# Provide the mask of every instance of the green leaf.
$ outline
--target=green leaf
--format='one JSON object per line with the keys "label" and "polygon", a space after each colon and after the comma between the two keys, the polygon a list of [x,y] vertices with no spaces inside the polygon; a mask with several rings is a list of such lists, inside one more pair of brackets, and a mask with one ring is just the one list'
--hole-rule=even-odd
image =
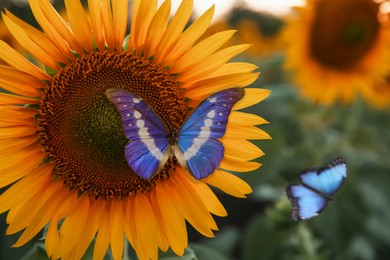
{"label": "green leaf", "polygon": [[19,260],[49,260],[49,259],[46,253],[44,243],[42,242],[39,242],[35,243],[32,249],[23,257]]}

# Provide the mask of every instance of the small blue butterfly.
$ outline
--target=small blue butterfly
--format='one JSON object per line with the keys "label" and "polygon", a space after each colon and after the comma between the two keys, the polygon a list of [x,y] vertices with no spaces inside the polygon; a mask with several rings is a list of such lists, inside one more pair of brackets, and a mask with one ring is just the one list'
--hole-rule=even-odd
{"label": "small blue butterfly", "polygon": [[208,177],[219,165],[224,155],[224,148],[222,143],[218,139],[224,136],[226,129],[226,125],[233,106],[244,96],[245,91],[241,88],[231,88],[219,92],[212,95],[203,101],[193,112],[180,129],[179,131],[171,130],[166,129],[161,120],[149,105],[138,96],[125,90],[119,89],[107,89],[106,94],[109,99],[115,104],[121,116],[125,134],[129,141],[125,148],[125,156],[129,165],[136,174],[145,179],[149,179],[155,174],[162,170],[168,159],[174,155],[180,164],[185,170],[193,175],[198,180]]}
{"label": "small blue butterfly", "polygon": [[332,161],[328,166],[304,170],[300,175],[300,185],[289,185],[286,190],[287,195],[292,205],[291,217],[295,220],[304,220],[316,216],[326,208],[328,201],[332,199],[331,196],[335,194],[341,187],[347,175],[346,163],[343,158],[339,157]]}

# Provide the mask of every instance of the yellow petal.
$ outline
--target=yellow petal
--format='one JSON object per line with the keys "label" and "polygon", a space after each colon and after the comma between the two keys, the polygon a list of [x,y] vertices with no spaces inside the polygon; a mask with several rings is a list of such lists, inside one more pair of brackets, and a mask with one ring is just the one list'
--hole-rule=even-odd
{"label": "yellow petal", "polygon": [[183,55],[187,51],[192,47],[195,43],[203,34],[207,29],[209,25],[214,14],[214,5],[210,8],[187,29],[183,33],[178,40],[177,43],[169,54],[170,55],[166,55],[166,59],[164,61],[165,64],[174,64],[176,59]]}
{"label": "yellow petal", "polygon": [[195,191],[197,192],[199,197],[201,197],[205,205],[209,212],[215,215],[220,216],[227,216],[227,213],[225,209],[214,193],[206,184],[202,182],[198,182],[197,184],[196,182],[196,187]]}
{"label": "yellow petal", "polygon": [[242,109],[253,105],[258,103],[268,97],[271,92],[270,90],[262,89],[249,88],[245,88],[245,95],[242,100],[241,100],[235,105],[233,109],[236,110]]}
{"label": "yellow petal", "polygon": [[111,228],[111,250],[114,260],[118,260],[122,259],[122,255],[124,246],[125,233],[124,231],[123,224],[126,220],[126,218],[123,209],[123,201],[119,199],[113,199],[111,204],[110,221],[112,225]]}
{"label": "yellow petal", "polygon": [[113,0],[112,4],[114,5],[112,6],[113,12],[113,19],[115,28],[114,28],[116,43],[116,48],[119,52],[120,51],[122,50],[122,43],[125,37],[128,21],[129,4],[128,0]]}
{"label": "yellow petal", "polygon": [[257,146],[250,142],[244,139],[239,139],[231,140],[224,138],[223,141],[222,140],[225,149],[224,154],[227,156],[235,158],[241,158],[246,161],[255,159],[264,155],[263,151],[260,150]]}
{"label": "yellow petal", "polygon": [[35,98],[31,98],[20,96],[9,94],[4,93],[0,93],[0,105],[10,105],[29,104],[37,104],[41,101],[39,99]]}
{"label": "yellow petal", "polygon": [[6,10],[6,13],[7,17],[21,28],[23,29],[23,30],[34,43],[38,44],[40,48],[51,57],[57,62],[61,62],[65,64],[68,62],[66,58],[70,53],[68,49],[65,55],[64,55],[58,47],[44,34],[39,30],[15,16],[13,14]]}
{"label": "yellow petal", "polygon": [[0,127],[6,127],[25,126],[29,126],[34,125],[35,119],[34,121],[33,116],[37,115],[37,111],[33,109],[29,110],[25,109],[26,114],[22,111],[17,111],[10,109],[2,109],[0,106]]}
{"label": "yellow petal", "polygon": [[194,46],[179,59],[173,64],[168,64],[173,66],[171,68],[172,73],[174,73],[187,70],[195,64],[197,64],[204,59],[217,50],[231,38],[235,32],[233,29],[229,31],[225,31],[217,33],[201,41]]}
{"label": "yellow petal", "polygon": [[0,65],[0,75],[1,79],[10,83],[16,85],[20,88],[32,88],[36,89],[43,88],[47,85],[46,84],[42,82],[42,80],[33,76],[32,75],[22,71],[15,69],[11,67]]}
{"label": "yellow petal", "polygon": [[243,112],[233,111],[232,111],[229,117],[229,122],[234,125],[255,125],[268,124],[268,121],[257,115]]}
{"label": "yellow petal", "polygon": [[151,204],[145,195],[140,193],[135,196],[135,202],[133,212],[136,229],[138,243],[140,247],[140,254],[137,250],[137,255],[141,258],[153,259],[157,259],[158,253],[157,248],[157,225]]}
{"label": "yellow petal", "polygon": [[240,62],[233,62],[225,64],[217,70],[211,73],[207,78],[210,78],[222,76],[229,75],[233,73],[248,73],[252,72],[258,68],[259,67],[255,65],[250,63]]}
{"label": "yellow petal", "polygon": [[[55,23],[52,23],[54,18],[49,16],[53,15],[58,15],[52,7],[50,3],[46,0],[41,1],[35,0],[30,0],[29,2],[30,6],[35,18],[47,36],[60,50],[66,58],[74,59],[74,56],[71,51],[66,41],[60,34],[55,27]],[[41,4],[45,6],[44,9],[49,18],[46,17],[41,7]]]}
{"label": "yellow petal", "polygon": [[53,254],[54,248],[57,245],[59,238],[58,226],[60,219],[56,214],[50,221],[50,222],[47,229],[45,240],[45,247],[47,255],[51,258]]}
{"label": "yellow petal", "polygon": [[21,88],[17,85],[19,84],[13,84],[8,81],[8,80],[0,78],[0,88],[8,91],[14,94],[31,97],[38,98],[41,96],[41,92],[39,90],[32,88],[28,86],[24,86]]}
{"label": "yellow petal", "polygon": [[133,197],[129,196],[127,200],[127,204],[124,205],[124,211],[126,219],[125,223],[124,224],[124,228],[127,239],[129,241],[133,248],[135,248],[135,244],[139,242],[137,241],[136,236],[136,228],[135,226],[133,210],[135,201]]}
{"label": "yellow petal", "polygon": [[[14,206],[24,201],[38,193],[44,186],[48,184],[51,178],[52,166],[45,165],[35,169],[18,182],[14,184],[3,193],[1,194],[0,199],[0,213],[7,211]],[[23,190],[23,192],[19,191]]]}
{"label": "yellow petal", "polygon": [[[69,196],[59,205],[55,214],[51,219],[50,222],[50,227],[54,221],[55,224],[59,220],[61,220],[68,216],[70,213],[76,209],[80,210],[77,206],[78,202],[78,193],[76,190],[72,190],[74,191],[69,192]],[[45,240],[46,244],[50,247],[50,249],[46,248],[48,255],[52,255],[55,254],[55,249],[57,249],[60,244],[60,238],[64,241],[64,237],[62,232],[58,230],[58,226],[55,226],[51,229],[54,229],[53,233],[57,233],[57,235],[52,234],[54,241],[46,241],[50,239],[47,235]],[[68,191],[64,189],[62,190],[67,193]],[[61,222],[61,230],[63,230],[62,224]],[[81,210],[81,211],[82,212],[78,214],[83,214],[83,210]],[[62,258],[66,259],[65,255],[63,255],[64,257]]]}
{"label": "yellow petal", "polygon": [[248,125],[241,126],[239,125],[234,125],[229,122],[228,123],[226,131],[224,138],[231,139],[245,139],[254,140],[271,139],[271,138],[268,133],[254,126]]}
{"label": "yellow petal", "polygon": [[31,221],[17,241],[12,247],[19,247],[30,241],[49,221],[63,201],[66,200],[69,195],[65,189],[61,191],[56,193],[45,201],[45,202],[39,209],[31,220]]}
{"label": "yellow petal", "polygon": [[204,79],[209,77],[210,74],[228,62],[229,60],[250,47],[250,45],[244,44],[229,47],[219,51],[211,55],[202,61],[192,67],[191,70],[185,71],[182,73],[179,72],[179,76],[177,77],[177,81],[182,82],[200,81]]}
{"label": "yellow petal", "polygon": [[90,16],[91,21],[91,25],[95,42],[96,42],[96,44],[100,50],[104,50],[105,46],[105,43],[104,30],[102,30],[103,26],[103,24],[101,12],[101,1],[92,0],[88,0],[88,8]]}
{"label": "yellow petal", "polygon": [[112,50],[116,47],[116,43],[113,19],[111,9],[111,5],[110,0],[102,0],[102,9],[101,7],[103,23],[105,36],[108,48]]}
{"label": "yellow petal", "polygon": [[106,254],[109,244],[111,237],[110,222],[108,221],[101,221],[105,219],[109,220],[111,204],[107,201],[104,202],[107,204],[102,215],[101,213],[101,219],[99,224],[98,235],[97,233],[93,254],[93,259],[103,259]]}
{"label": "yellow petal", "polygon": [[171,200],[170,195],[166,186],[165,181],[156,186],[155,192],[151,193],[152,197],[151,201],[153,210],[155,214],[158,225],[162,227],[164,231],[167,240],[171,248],[177,255],[181,256],[184,254],[184,250],[188,244],[188,240],[186,228],[183,215],[179,212],[173,201]]}
{"label": "yellow petal", "polygon": [[251,187],[245,182],[236,176],[227,172],[219,170],[216,170],[216,172],[208,177],[205,181],[207,183],[218,188],[223,191],[223,192],[236,197],[242,198],[246,198],[246,196],[244,195],[251,193],[252,191]]}
{"label": "yellow petal", "polygon": [[24,125],[25,126],[4,127],[1,128],[0,134],[0,138],[5,138],[24,137],[34,135],[37,130],[37,127],[32,125],[28,126]]}
{"label": "yellow petal", "polygon": [[134,3],[134,7],[131,31],[129,49],[134,49],[138,52],[141,52],[145,42],[148,28],[153,16],[156,12],[157,8],[157,0],[143,1],[136,1]]}
{"label": "yellow petal", "polygon": [[[70,259],[81,259],[91,242],[95,236],[98,230],[99,224],[105,216],[104,215],[105,201],[102,201],[102,199],[98,199],[96,202],[94,199],[94,203],[89,212],[88,222],[86,224],[80,231],[83,235],[79,237],[78,241],[76,243],[77,247],[72,249],[70,253],[73,253],[72,257],[67,258]],[[57,254],[57,257],[52,257],[55,259],[59,258],[63,255]]]}
{"label": "yellow petal", "polygon": [[203,200],[200,198],[192,185],[192,180],[188,181],[183,175],[189,175],[184,170],[180,170],[179,174],[176,175],[173,180],[175,183],[171,185],[170,193],[172,197],[182,211],[185,217],[190,224],[202,234],[207,237],[215,237],[211,229],[218,230],[217,225],[204,204]]}
{"label": "yellow petal", "polygon": [[4,168],[0,170],[1,179],[0,180],[0,187],[4,187],[22,178],[28,174],[33,170],[40,164],[41,164],[44,158],[45,158],[45,154],[38,150],[38,151],[32,153],[27,156],[23,157],[21,161],[17,161],[12,167],[8,168]]}
{"label": "yellow petal", "polygon": [[52,40],[61,45],[63,44],[63,40],[75,51],[80,54],[83,54],[83,49],[66,21],[61,17],[48,0],[30,0],[30,6],[33,12],[35,17],[40,25],[43,29],[49,36]]}
{"label": "yellow petal", "polygon": [[23,71],[41,80],[49,80],[52,78],[51,77],[30,62],[6,43],[5,42],[0,40],[0,59],[7,63],[13,67],[18,70]]}
{"label": "yellow petal", "polygon": [[219,168],[231,171],[240,172],[246,172],[255,170],[261,166],[261,164],[257,162],[253,162],[241,161],[234,159],[230,158],[232,157],[225,156],[222,160],[220,164]]}
{"label": "yellow petal", "polygon": [[11,151],[20,150],[21,150],[30,145],[36,142],[38,139],[37,137],[31,136],[33,137],[19,138],[12,138],[0,139],[0,151],[3,152],[11,150]]}
{"label": "yellow petal", "polygon": [[0,170],[3,171],[8,168],[13,168],[10,166],[15,166],[15,164],[19,164],[29,156],[38,152],[40,152],[41,148],[40,144],[36,143],[32,145],[24,148],[25,149],[17,150],[12,150],[4,151],[4,152],[0,158]]}
{"label": "yellow petal", "polygon": [[67,250],[74,247],[76,243],[79,239],[79,237],[83,235],[81,232],[75,232],[75,227],[80,227],[80,228],[85,226],[88,220],[89,216],[89,200],[86,196],[81,196],[76,202],[71,210],[73,212],[69,212],[68,215],[63,222],[61,226],[60,233],[60,238],[58,242],[58,246],[55,250],[57,255],[64,255]]}
{"label": "yellow petal", "polygon": [[193,0],[183,0],[176,13],[169,24],[160,42],[155,54],[156,56],[156,62],[163,62],[165,65],[164,59],[167,55],[171,49],[178,40],[182,33],[191,15],[193,7]]}
{"label": "yellow petal", "polygon": [[93,47],[93,43],[92,36],[91,27],[83,7],[80,1],[69,0],[65,0],[65,4],[68,18],[70,25],[76,38],[79,42],[82,47],[88,52],[92,51]]}
{"label": "yellow petal", "polygon": [[198,102],[201,100],[203,100],[212,93],[215,93],[224,89],[234,87],[243,87],[249,85],[255,81],[258,77],[260,73],[252,73],[250,74],[246,73],[241,74],[232,74],[227,76],[221,77],[212,78],[208,79],[192,84],[192,86],[188,86],[183,85],[183,88],[189,88],[185,90],[185,95]]}
{"label": "yellow petal", "polygon": [[145,55],[146,57],[150,57],[155,51],[167,27],[171,6],[171,0],[167,0],[163,2],[163,3],[157,11],[155,15],[153,17],[148,28],[145,40]]}

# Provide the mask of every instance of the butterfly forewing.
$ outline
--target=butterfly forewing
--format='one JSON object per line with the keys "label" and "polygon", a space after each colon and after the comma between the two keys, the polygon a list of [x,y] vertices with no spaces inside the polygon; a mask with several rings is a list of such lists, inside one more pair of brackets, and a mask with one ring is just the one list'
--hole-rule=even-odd
{"label": "butterfly forewing", "polygon": [[156,172],[163,167],[169,157],[169,144],[167,139],[168,133],[163,124],[157,115],[148,104],[139,97],[127,91],[119,89],[108,89],[106,92],[107,97],[116,105],[121,117],[125,134],[129,141],[125,148],[125,156],[129,165],[137,175],[143,178],[148,179]]}
{"label": "butterfly forewing", "polygon": [[202,102],[193,112],[179,131],[178,142],[179,149],[175,149],[175,154],[181,164],[188,169],[195,178],[201,179],[206,177],[215,171],[223,157],[224,151],[223,144],[216,139],[220,138],[225,134],[228,118],[234,105],[243,97],[245,91],[241,88],[233,88],[221,91],[214,94]]}
{"label": "butterfly forewing", "polygon": [[149,105],[139,97],[131,93],[131,92],[120,89],[108,89],[106,92],[107,97],[115,104],[120,114],[122,121],[126,137],[130,140],[135,140],[139,139],[143,137],[167,137],[167,132],[164,126],[159,118]]}
{"label": "butterfly forewing", "polygon": [[221,138],[225,134],[227,121],[233,107],[244,95],[245,91],[241,88],[232,88],[218,92],[205,99],[193,112],[181,128],[178,135],[183,138],[187,137],[192,138],[201,137],[207,139],[211,138],[216,139]]}
{"label": "butterfly forewing", "polygon": [[341,158],[338,158],[332,162],[328,166],[312,170],[308,170],[300,174],[300,181],[305,185],[329,197],[335,194],[340,187],[343,183],[346,177],[346,167],[345,160]]}

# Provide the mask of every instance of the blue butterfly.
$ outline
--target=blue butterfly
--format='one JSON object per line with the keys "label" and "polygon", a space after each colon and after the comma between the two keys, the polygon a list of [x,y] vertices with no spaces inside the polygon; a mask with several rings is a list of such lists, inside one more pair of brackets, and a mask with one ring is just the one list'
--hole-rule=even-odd
{"label": "blue butterfly", "polygon": [[244,96],[245,91],[241,88],[231,88],[219,92],[212,95],[206,99],[194,110],[190,116],[178,131],[166,129],[161,120],[149,105],[138,96],[125,90],[119,89],[107,89],[106,94],[109,99],[116,105],[121,117],[126,137],[130,140],[125,147],[125,156],[129,165],[136,174],[145,179],[149,179],[155,174],[162,170],[168,159],[174,155],[180,164],[185,170],[193,175],[198,180],[208,177],[219,165],[224,155],[224,148],[222,143],[218,139],[224,136],[226,129],[226,125],[233,106]]}
{"label": "blue butterfly", "polygon": [[326,208],[328,201],[332,199],[331,197],[340,189],[347,175],[346,163],[343,158],[339,157],[332,161],[328,166],[317,168],[304,170],[300,175],[300,180],[301,184],[297,185],[289,185],[286,190],[287,195],[292,205],[291,217],[295,220],[304,220],[316,216]]}

